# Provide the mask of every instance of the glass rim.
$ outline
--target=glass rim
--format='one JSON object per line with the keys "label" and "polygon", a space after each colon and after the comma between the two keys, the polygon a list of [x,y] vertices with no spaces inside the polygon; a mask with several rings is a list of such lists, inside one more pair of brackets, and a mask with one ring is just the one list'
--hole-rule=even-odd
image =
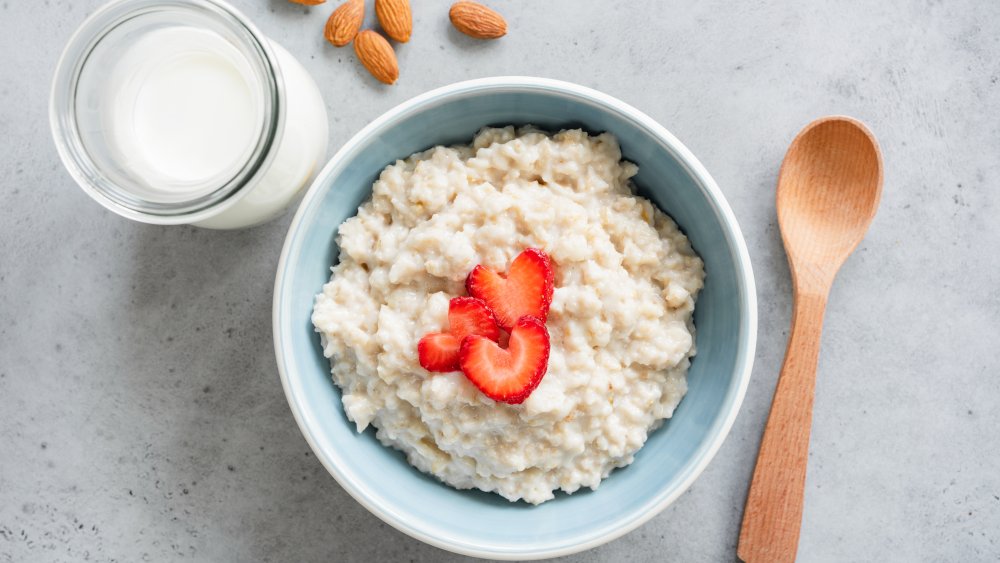
{"label": "glass rim", "polygon": [[[237,200],[237,194],[241,193],[268,169],[276,151],[272,150],[283,132],[285,123],[284,82],[276,55],[267,40],[245,16],[223,0],[113,0],[97,10],[80,25],[69,40],[60,57],[52,87],[50,102],[50,123],[56,146],[63,163],[78,185],[103,206],[120,215],[147,223],[174,224],[192,223],[214,215]],[[89,154],[78,126],[76,105],[78,85],[89,58],[100,43],[119,26],[138,17],[176,10],[189,10],[211,18],[247,42],[247,61],[264,77],[263,92],[264,102],[261,132],[248,158],[230,178],[208,193],[183,201],[167,203],[149,201],[137,196],[129,186],[108,177]]]}

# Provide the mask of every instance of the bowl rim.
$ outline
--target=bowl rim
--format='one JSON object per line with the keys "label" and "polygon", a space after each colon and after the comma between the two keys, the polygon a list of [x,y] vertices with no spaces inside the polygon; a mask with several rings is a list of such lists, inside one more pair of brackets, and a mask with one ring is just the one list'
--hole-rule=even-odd
{"label": "bowl rim", "polygon": [[[664,127],[643,112],[611,96],[587,87],[554,79],[523,76],[497,76],[457,82],[417,95],[385,112],[351,137],[320,171],[304,196],[289,226],[278,263],[275,281],[272,314],[273,339],[278,370],[284,392],[298,427],[315,455],[343,489],[370,512],[402,533],[428,544],[455,553],[482,558],[509,560],[535,560],[569,555],[593,548],[618,538],[646,523],[672,503],[691,486],[715,456],[731,430],[746,393],[753,366],[758,328],[756,290],[748,249],[733,211],[713,178],[691,151]],[[595,536],[560,547],[534,543],[518,546],[486,542],[474,545],[428,531],[426,526],[404,521],[391,506],[383,506],[369,496],[364,484],[347,478],[314,437],[301,405],[304,393],[300,379],[286,370],[285,343],[282,331],[286,268],[291,257],[299,254],[303,219],[331,177],[341,171],[361,146],[401,119],[447,98],[484,90],[507,91],[542,91],[575,98],[618,113],[659,140],[701,185],[723,223],[723,230],[737,266],[737,278],[742,315],[739,330],[741,337],[736,357],[735,388],[731,382],[725,398],[721,420],[715,419],[708,439],[688,465],[687,474],[655,505],[643,507],[640,513],[616,526],[612,526]]]}

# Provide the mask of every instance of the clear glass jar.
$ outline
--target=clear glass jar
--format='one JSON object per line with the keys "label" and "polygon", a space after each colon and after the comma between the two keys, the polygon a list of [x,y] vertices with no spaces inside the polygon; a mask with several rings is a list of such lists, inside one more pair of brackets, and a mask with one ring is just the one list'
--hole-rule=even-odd
{"label": "clear glass jar", "polygon": [[324,103],[316,83],[286,50],[263,36],[242,14],[221,0],[118,0],[106,5],[87,19],[70,40],[59,63],[51,93],[50,120],[59,155],[75,180],[91,197],[115,213],[134,220],[157,224],[187,224],[226,229],[252,226],[273,219],[292,203],[322,163],[327,148],[328,122]]}

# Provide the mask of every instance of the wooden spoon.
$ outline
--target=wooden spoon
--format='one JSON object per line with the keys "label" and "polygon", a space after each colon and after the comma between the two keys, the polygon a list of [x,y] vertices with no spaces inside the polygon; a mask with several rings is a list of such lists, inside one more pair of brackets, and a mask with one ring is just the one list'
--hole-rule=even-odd
{"label": "wooden spoon", "polygon": [[794,287],[794,307],[791,332],[749,491],[737,552],[740,559],[748,563],[779,563],[795,561],[800,530],[818,354],[825,307],[832,282],[841,265],[861,241],[877,210],[883,179],[880,149],[872,133],[860,122],[849,117],[833,116],[819,119],[806,126],[793,141],[782,164],[777,187],[777,214]]}

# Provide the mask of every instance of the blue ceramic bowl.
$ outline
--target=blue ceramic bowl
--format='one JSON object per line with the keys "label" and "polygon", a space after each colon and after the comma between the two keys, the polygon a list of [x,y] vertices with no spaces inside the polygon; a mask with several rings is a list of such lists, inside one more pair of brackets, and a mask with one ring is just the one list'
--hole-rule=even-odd
{"label": "blue ceramic bowl", "polygon": [[[739,227],[719,188],[696,158],[664,128],[639,111],[605,94],[569,83],[537,78],[501,77],[464,82],[431,91],[393,109],[364,128],[337,152],[306,194],[288,232],[277,273],[273,315],[275,347],[282,383],[294,416],[317,457],[350,495],[381,519],[405,533],[440,548],[469,555],[505,559],[532,559],[570,554],[610,541],[649,520],[686,490],[714,456],[734,421],[750,377],[756,338],[756,297],[749,258]],[[624,157],[640,166],[635,181],[638,190],[676,220],[705,262],[707,277],[695,309],[698,352],[688,374],[689,390],[670,421],[652,434],[628,468],[614,471],[596,490],[561,495],[539,506],[510,502],[495,494],[455,490],[411,467],[399,452],[381,445],[370,430],[359,435],[346,417],[310,318],[315,294],[319,293],[338,257],[336,230],[370,195],[372,184],[385,165],[438,144],[468,143],[484,125],[532,124],[550,130],[581,127],[592,132],[610,131],[618,137]]]}

